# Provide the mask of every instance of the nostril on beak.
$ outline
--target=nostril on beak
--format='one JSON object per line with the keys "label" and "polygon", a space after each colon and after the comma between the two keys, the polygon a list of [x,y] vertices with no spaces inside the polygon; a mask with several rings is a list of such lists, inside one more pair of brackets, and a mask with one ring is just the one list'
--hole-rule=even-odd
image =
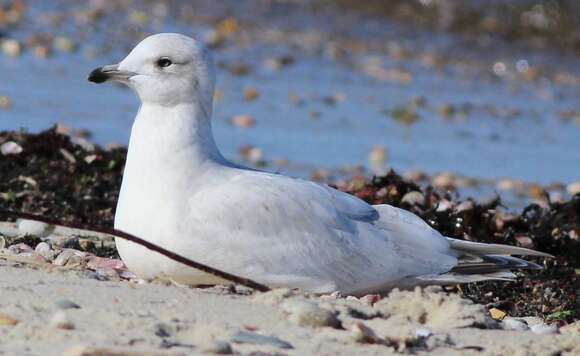
{"label": "nostril on beak", "polygon": [[104,72],[102,67],[100,67],[95,69],[89,74],[88,79],[91,82],[98,83],[102,83],[108,80],[109,76]]}

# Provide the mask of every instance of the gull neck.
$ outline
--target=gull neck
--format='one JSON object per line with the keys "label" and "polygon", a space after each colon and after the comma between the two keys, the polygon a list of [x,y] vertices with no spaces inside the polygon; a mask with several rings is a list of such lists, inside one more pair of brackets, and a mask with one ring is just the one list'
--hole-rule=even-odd
{"label": "gull neck", "polygon": [[198,162],[214,161],[223,164],[227,162],[217,147],[213,137],[211,123],[211,110],[204,110],[202,106],[195,103],[166,106],[156,104],[142,103],[132,128],[129,151],[130,155],[135,153],[146,154],[153,158],[162,155],[185,155],[191,160],[190,164]]}

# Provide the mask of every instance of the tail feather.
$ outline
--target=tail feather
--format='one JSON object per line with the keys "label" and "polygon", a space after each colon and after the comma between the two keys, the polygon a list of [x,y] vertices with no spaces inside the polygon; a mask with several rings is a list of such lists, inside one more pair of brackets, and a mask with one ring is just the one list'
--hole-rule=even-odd
{"label": "tail feather", "polygon": [[456,253],[459,260],[458,264],[452,268],[449,272],[439,275],[422,276],[419,279],[438,284],[467,283],[489,280],[504,280],[509,281],[515,279],[515,275],[510,271],[515,270],[539,270],[544,268],[541,265],[508,255],[521,255],[547,257],[554,257],[546,253],[541,252],[519,247],[505,245],[478,243],[448,238],[451,249]]}
{"label": "tail feather", "polygon": [[520,247],[506,245],[494,244],[479,243],[455,239],[447,237],[452,249],[457,251],[476,255],[495,254],[518,255],[536,256],[553,258],[554,256],[546,253]]}

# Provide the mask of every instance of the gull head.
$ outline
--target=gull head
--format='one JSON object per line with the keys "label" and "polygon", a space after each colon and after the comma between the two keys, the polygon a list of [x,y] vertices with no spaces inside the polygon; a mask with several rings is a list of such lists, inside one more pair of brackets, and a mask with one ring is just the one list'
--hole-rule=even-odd
{"label": "gull head", "polygon": [[143,103],[167,106],[173,106],[183,104],[199,104],[206,112],[210,111],[213,98],[215,77],[213,61],[209,52],[203,45],[194,39],[184,35],[173,33],[162,33],[147,37],[142,41],[118,64],[107,65],[97,68],[90,73],[88,80],[95,83],[102,83],[111,81],[124,83],[133,89]]}

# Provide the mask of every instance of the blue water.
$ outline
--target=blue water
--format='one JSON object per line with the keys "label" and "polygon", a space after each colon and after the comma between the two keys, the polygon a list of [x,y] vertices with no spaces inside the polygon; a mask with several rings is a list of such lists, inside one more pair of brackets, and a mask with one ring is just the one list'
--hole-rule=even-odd
{"label": "blue water", "polygon": [[[225,155],[240,162],[239,148],[249,144],[263,149],[265,160],[286,159],[292,163],[287,167],[270,167],[270,169],[308,177],[315,168],[322,167],[333,170],[345,165],[368,165],[368,155],[374,145],[383,145],[389,154],[388,166],[400,171],[416,168],[428,172],[449,171],[471,177],[486,178],[508,177],[538,183],[580,181],[580,123],[564,122],[558,118],[561,111],[579,109],[580,88],[576,86],[556,86],[548,82],[538,84],[519,80],[495,79],[487,70],[480,73],[449,65],[439,71],[424,67],[416,60],[398,61],[379,55],[386,68],[403,68],[414,76],[409,85],[373,79],[356,68],[367,59],[365,54],[349,63],[331,60],[323,56],[299,52],[283,44],[272,46],[259,43],[238,48],[219,50],[214,53],[217,62],[243,61],[254,68],[248,76],[235,76],[223,69],[219,70],[217,87],[223,95],[214,107],[214,129],[217,141]],[[128,89],[109,85],[94,86],[85,79],[93,67],[120,61],[120,50],[89,60],[81,54],[58,54],[48,59],[37,59],[28,53],[16,59],[0,56],[0,95],[10,96],[14,108],[0,110],[0,130],[24,128],[33,132],[46,129],[58,121],[75,128],[89,129],[97,143],[127,143],[133,118],[138,108],[138,101]],[[427,107],[418,110],[422,119],[411,125],[398,123],[385,113],[419,96],[426,97]],[[436,109],[443,104],[463,105],[467,103],[475,107],[467,120],[444,120]],[[275,53],[292,53],[296,60],[294,64],[277,71],[263,67],[263,60]],[[231,126],[228,118],[238,114],[249,114],[257,120],[256,127],[244,129]],[[512,119],[494,117],[483,109],[488,104],[500,110],[519,110],[521,114]],[[257,87],[261,96],[254,102],[243,101],[243,89],[248,86]],[[346,98],[333,105],[325,104],[323,98],[338,94]],[[290,95],[298,95],[304,103],[298,106],[289,100]]]}

